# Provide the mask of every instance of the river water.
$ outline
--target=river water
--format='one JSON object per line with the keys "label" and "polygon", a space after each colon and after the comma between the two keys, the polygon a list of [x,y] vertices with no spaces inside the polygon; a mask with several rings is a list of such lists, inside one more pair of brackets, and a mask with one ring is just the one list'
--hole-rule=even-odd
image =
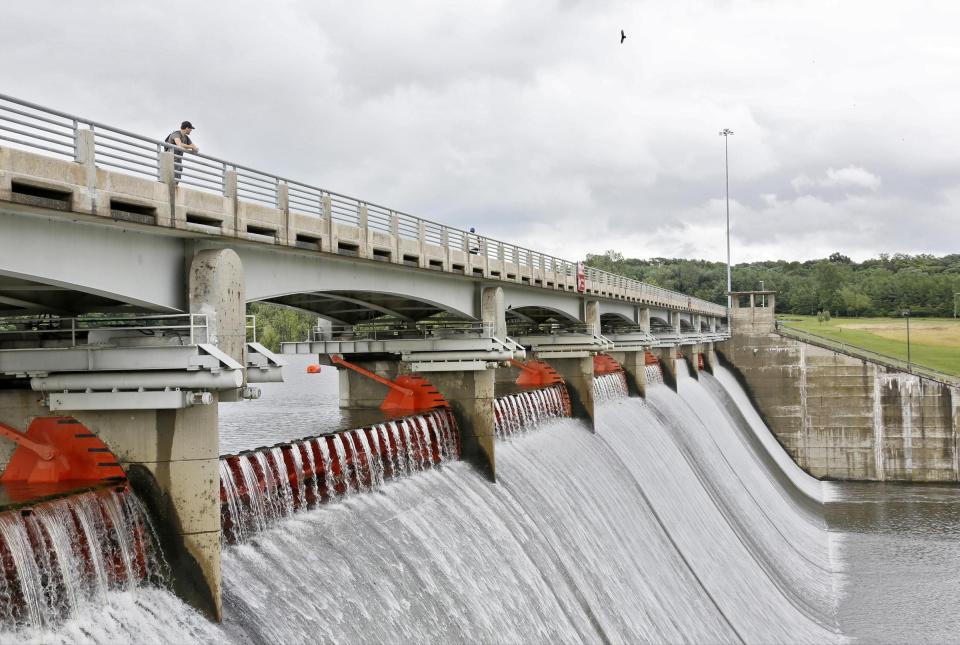
{"label": "river water", "polygon": [[[692,643],[960,642],[960,502],[955,487],[820,483],[806,475],[782,452],[728,371],[693,379],[681,369],[678,395],[664,386],[650,387],[647,399],[611,399],[598,407],[595,435],[571,419],[551,420],[497,443],[498,482],[492,485],[461,461],[392,481],[374,493],[356,494],[315,510],[298,513],[241,544],[225,547],[223,555],[224,623],[210,624],[166,591],[148,588],[108,593],[101,603],[86,605],[53,632],[0,632],[0,641],[97,642],[275,642]],[[226,453],[315,434],[352,423],[337,408],[334,370],[307,377],[299,359],[287,369],[287,384],[266,384],[261,400],[221,406],[221,448]]]}

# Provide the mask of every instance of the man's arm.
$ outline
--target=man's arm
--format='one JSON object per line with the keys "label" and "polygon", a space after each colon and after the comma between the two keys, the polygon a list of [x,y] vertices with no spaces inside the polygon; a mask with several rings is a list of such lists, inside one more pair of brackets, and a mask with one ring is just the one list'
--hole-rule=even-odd
{"label": "man's arm", "polygon": [[195,144],[190,143],[188,144],[183,142],[182,139],[181,133],[178,133],[172,136],[174,143],[177,147],[193,151],[198,153],[199,149]]}

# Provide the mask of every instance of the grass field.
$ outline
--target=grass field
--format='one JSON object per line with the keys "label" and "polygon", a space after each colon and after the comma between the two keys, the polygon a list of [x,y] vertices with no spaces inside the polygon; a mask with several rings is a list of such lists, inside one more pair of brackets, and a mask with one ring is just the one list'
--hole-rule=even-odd
{"label": "grass field", "polygon": [[[819,323],[815,316],[784,315],[779,317],[783,325],[840,342],[904,360],[907,358],[907,340],[906,320],[902,318],[832,318],[829,322]],[[960,376],[960,320],[949,318],[910,318],[910,354],[913,363],[951,374]]]}

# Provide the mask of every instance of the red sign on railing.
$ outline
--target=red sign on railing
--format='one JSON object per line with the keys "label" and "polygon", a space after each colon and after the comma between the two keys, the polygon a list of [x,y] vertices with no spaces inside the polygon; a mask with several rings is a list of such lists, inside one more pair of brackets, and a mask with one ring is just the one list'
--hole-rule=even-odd
{"label": "red sign on railing", "polygon": [[585,267],[584,263],[581,261],[577,263],[577,291],[582,293],[586,291],[586,282]]}

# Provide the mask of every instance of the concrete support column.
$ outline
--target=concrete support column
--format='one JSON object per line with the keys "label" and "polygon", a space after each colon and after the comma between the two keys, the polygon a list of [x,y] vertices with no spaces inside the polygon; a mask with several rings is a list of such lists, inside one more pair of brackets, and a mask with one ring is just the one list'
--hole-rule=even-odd
{"label": "concrete support column", "polygon": [[703,345],[704,364],[704,368],[709,374],[714,374],[718,361],[714,343],[707,343]]}
{"label": "concrete support column", "polygon": [[683,355],[684,359],[687,364],[690,375],[697,381],[699,377],[699,368],[698,355],[701,349],[701,345],[692,345],[687,347]]}
{"label": "concrete support column", "polygon": [[677,349],[674,347],[660,347],[649,350],[659,359],[665,384],[675,391],[677,391],[677,376],[676,355]]}
{"label": "concrete support column", "polygon": [[481,321],[492,324],[493,335],[500,340],[504,340],[507,335],[504,294],[501,287],[489,287],[482,289],[480,306],[481,310]]}
{"label": "concrete support column", "polygon": [[678,311],[670,311],[669,315],[671,326],[674,332],[678,335],[682,334],[681,321],[681,313]]}
{"label": "concrete support column", "polygon": [[618,362],[624,369],[630,395],[636,395],[645,398],[647,385],[645,363],[645,351],[635,351],[609,352],[612,358]]}
{"label": "concrete support column", "polygon": [[593,300],[589,300],[585,302],[584,311],[584,320],[591,328],[592,333],[599,335],[601,332],[601,320],[599,308],[599,301]]}
{"label": "concrete support column", "polygon": [[460,432],[462,457],[483,471],[492,481],[496,481],[494,395],[495,397],[495,370],[488,370],[478,371],[452,372],[434,372],[429,375],[429,380],[450,404],[456,418]]}
{"label": "concrete support column", "polygon": [[547,361],[564,379],[571,401],[572,415],[585,421],[592,432],[595,431],[594,425],[593,360],[592,356],[583,358],[552,358]]}
{"label": "concrete support column", "polygon": [[636,322],[645,333],[650,333],[650,309],[645,307],[638,307],[636,310]]}
{"label": "concrete support column", "polygon": [[243,268],[239,257],[233,249],[201,250],[192,259],[189,270],[189,286],[188,297],[191,314],[205,314],[207,325],[207,342],[215,345],[242,365],[246,366],[246,316]]}

